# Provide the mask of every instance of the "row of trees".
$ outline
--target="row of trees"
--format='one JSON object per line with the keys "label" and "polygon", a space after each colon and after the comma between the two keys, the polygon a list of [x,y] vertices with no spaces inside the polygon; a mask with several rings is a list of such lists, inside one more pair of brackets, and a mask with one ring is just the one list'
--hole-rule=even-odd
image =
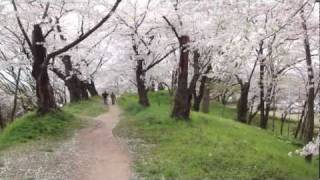
{"label": "row of trees", "polygon": [[[57,109],[57,102],[65,103],[65,86],[72,102],[88,98],[88,92],[93,96],[98,94],[94,82],[106,82],[119,90],[135,88],[139,96],[139,103],[145,107],[149,107],[148,92],[158,85],[160,89],[167,88],[174,97],[171,116],[177,119],[190,120],[190,110],[199,111],[203,97],[208,97],[217,88],[217,84],[224,88],[218,96],[227,104],[229,95],[236,94],[237,104],[237,121],[250,124],[256,115],[260,116],[259,126],[264,129],[268,128],[271,110],[287,113],[289,109],[301,112],[297,133],[307,142],[312,140],[314,128],[315,98],[319,90],[318,67],[319,63],[313,60],[319,54],[316,47],[318,26],[314,10],[316,6],[315,0],[300,0],[295,3],[289,0],[269,0],[253,2],[249,0],[239,0],[231,1],[219,0],[209,1],[175,0],[165,1],[147,0],[143,1],[133,0],[117,0],[110,4],[106,2],[84,0],[73,2],[62,0],[53,2],[45,1],[12,0],[0,2],[0,37],[1,89],[14,97],[14,104],[20,103],[26,109],[37,106],[40,115]],[[295,104],[291,97],[287,96],[289,90],[298,97]],[[300,83],[296,85],[289,84],[292,79]],[[235,87],[239,91],[232,92]],[[16,110],[14,105],[13,116]],[[205,104],[209,104],[206,98]]]}
{"label": "row of trees", "polygon": [[[288,1],[264,1],[254,2],[245,0],[241,1],[178,1],[151,1],[145,2],[129,1],[129,8],[118,13],[122,33],[114,35],[121,38],[133,48],[127,50],[132,63],[133,72],[127,74],[127,78],[136,77],[133,81],[137,88],[140,104],[146,107],[150,105],[147,94],[148,89],[153,89],[154,84],[165,85],[170,91],[174,90],[174,99],[172,113],[172,117],[185,120],[189,120],[191,109],[198,111],[206,86],[215,89],[214,84],[226,84],[220,96],[225,102],[229,90],[235,86],[240,90],[236,92],[237,102],[237,120],[243,123],[251,124],[254,117],[259,115],[259,126],[264,129],[268,128],[271,113],[282,112],[285,118],[289,111],[300,112],[299,125],[296,131],[306,143],[312,140],[314,131],[314,120],[316,96],[318,92],[319,82],[317,74],[319,62],[314,60],[318,55],[317,47],[318,27],[315,8],[317,2],[310,0],[301,0],[295,3]],[[293,80],[299,83],[295,85],[289,83]],[[134,77],[131,73],[135,73]]]}
{"label": "row of trees", "polygon": [[[17,110],[22,108],[24,112],[37,108],[39,114],[44,114],[56,110],[58,106],[66,103],[68,98],[72,102],[87,99],[89,95],[94,96],[99,95],[95,86],[94,79],[98,71],[107,61],[108,52],[103,52],[107,45],[104,43],[115,29],[114,24],[109,25],[105,30],[103,25],[110,20],[113,15],[120,4],[121,0],[116,1],[111,4],[95,2],[80,1],[75,3],[62,0],[57,2],[45,1],[13,1],[2,1],[0,4],[0,55],[1,68],[0,70],[2,95],[12,96],[12,101],[7,102],[8,107],[12,107],[10,118],[12,122],[17,114]],[[4,117],[0,110],[1,120],[1,126],[4,127],[5,123],[9,119]],[[90,6],[101,10],[94,14],[86,8]],[[96,17],[101,17],[98,22],[93,21]],[[85,40],[88,40],[84,46],[81,42]],[[68,96],[66,93],[65,86],[67,88]],[[74,31],[69,29],[75,27]],[[89,36],[93,36],[90,40]]]}

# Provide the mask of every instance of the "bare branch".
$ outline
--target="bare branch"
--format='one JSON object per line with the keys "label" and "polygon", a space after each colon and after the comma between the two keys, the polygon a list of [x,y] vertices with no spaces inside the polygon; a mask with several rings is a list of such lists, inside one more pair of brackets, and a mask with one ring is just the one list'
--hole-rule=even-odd
{"label": "bare branch", "polygon": [[18,13],[17,7],[15,1],[16,0],[13,0],[11,1],[16,15],[16,20],[17,18],[18,25],[23,35],[26,40],[28,45],[30,48],[31,50],[32,48],[32,44],[23,26],[19,16]]}
{"label": "bare branch", "polygon": [[85,34],[64,47],[51,53],[48,55],[45,63],[47,64],[48,62],[51,58],[63,53],[67,51],[75,46],[80,43],[88,37],[100,27],[109,19],[116,10],[118,6],[122,0],[117,0],[113,7],[112,8],[109,12],[101,21],[88,31]]}
{"label": "bare branch", "polygon": [[163,17],[164,19],[171,28],[178,40],[180,39],[180,37],[176,29],[170,21],[164,16]]}

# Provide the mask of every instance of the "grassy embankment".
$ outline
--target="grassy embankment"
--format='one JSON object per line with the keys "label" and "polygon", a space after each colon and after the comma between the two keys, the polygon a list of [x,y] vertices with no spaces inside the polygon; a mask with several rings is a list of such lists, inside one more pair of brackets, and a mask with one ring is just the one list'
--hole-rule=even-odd
{"label": "grassy embankment", "polygon": [[85,124],[85,120],[89,117],[94,117],[106,111],[106,109],[98,97],[95,97],[87,101],[84,101],[67,105],[59,111],[42,116],[37,116],[35,112],[31,112],[17,119],[12,123],[5,128],[0,134],[0,150],[16,145],[42,139],[51,140],[58,140],[67,137],[72,134],[75,129],[81,128]]}
{"label": "grassy embankment", "polygon": [[[297,156],[289,157],[288,153],[300,148],[300,147],[291,142],[275,136],[269,131],[265,131],[253,126],[242,124],[234,121],[235,111],[236,110],[216,104],[214,104],[209,115],[194,112],[192,113],[190,122],[175,121],[169,117],[171,108],[170,97],[165,92],[150,94],[151,107],[145,109],[137,104],[137,97],[133,95],[127,95],[122,97],[119,102],[125,112],[125,116],[115,129],[115,133],[120,136],[144,140],[143,144],[139,141],[136,149],[138,154],[134,164],[135,171],[141,176],[147,179],[182,179],[186,180],[203,179],[285,179],[289,180],[316,179],[317,175],[317,165],[315,162],[311,164],[307,164],[302,157]],[[148,148],[142,148],[149,144]]]}

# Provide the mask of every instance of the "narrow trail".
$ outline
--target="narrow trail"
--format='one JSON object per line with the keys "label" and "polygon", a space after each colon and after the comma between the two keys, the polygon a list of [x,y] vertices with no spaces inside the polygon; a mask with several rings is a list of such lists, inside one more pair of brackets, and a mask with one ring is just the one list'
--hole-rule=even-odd
{"label": "narrow trail", "polygon": [[78,137],[79,145],[78,149],[80,154],[78,161],[82,161],[84,165],[79,167],[75,170],[74,176],[74,180],[129,180],[131,176],[129,155],[126,149],[122,147],[112,133],[112,129],[115,127],[119,120],[120,110],[117,106],[110,106],[108,112],[96,118],[96,123],[94,127],[85,129],[81,131]]}

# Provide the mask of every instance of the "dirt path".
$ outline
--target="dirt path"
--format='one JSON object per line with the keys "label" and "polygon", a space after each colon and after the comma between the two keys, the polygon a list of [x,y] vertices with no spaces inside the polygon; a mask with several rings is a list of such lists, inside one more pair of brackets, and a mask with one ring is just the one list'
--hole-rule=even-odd
{"label": "dirt path", "polygon": [[85,129],[81,131],[77,138],[79,142],[79,146],[78,148],[80,155],[78,161],[81,161],[83,165],[77,168],[74,175],[74,180],[129,180],[131,175],[130,166],[130,161],[128,152],[119,143],[112,133],[112,130],[115,126],[119,120],[120,111],[117,106],[110,106],[108,113],[102,115],[96,118],[97,122],[93,128]]}

